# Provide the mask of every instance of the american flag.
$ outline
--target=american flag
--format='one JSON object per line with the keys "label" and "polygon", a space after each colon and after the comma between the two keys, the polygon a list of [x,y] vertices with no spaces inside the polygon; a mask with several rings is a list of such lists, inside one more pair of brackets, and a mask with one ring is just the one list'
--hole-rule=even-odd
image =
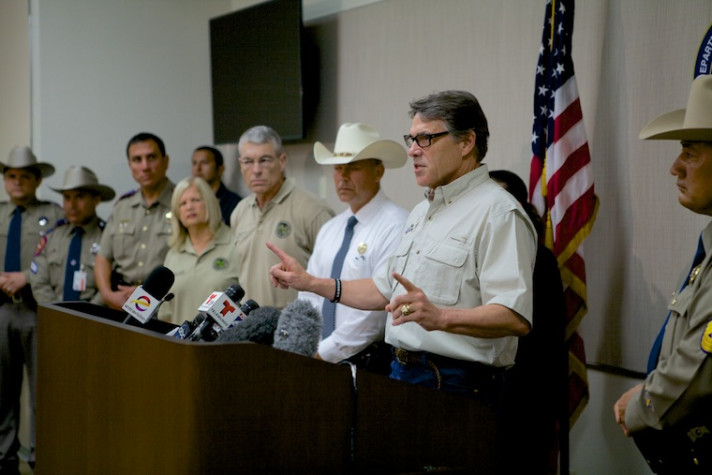
{"label": "american flag", "polygon": [[531,201],[536,207],[546,223],[546,244],[557,257],[564,287],[567,314],[566,337],[569,354],[569,426],[573,425],[588,401],[588,389],[583,342],[576,330],[587,311],[585,266],[581,244],[592,228],[598,207],[598,200],[594,192],[593,174],[571,53],[574,21],[574,0],[548,0],[547,5],[535,82],[532,151],[529,192]]}

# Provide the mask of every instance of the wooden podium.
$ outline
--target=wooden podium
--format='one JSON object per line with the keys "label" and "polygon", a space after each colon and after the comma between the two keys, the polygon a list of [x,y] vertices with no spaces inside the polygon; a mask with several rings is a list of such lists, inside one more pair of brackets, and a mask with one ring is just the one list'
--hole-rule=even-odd
{"label": "wooden podium", "polygon": [[262,473],[409,473],[432,470],[492,473],[494,466],[493,415],[485,406],[470,400],[395,381],[364,371],[353,373],[350,366],[331,364],[252,343],[192,343],[165,336],[158,321],[149,329],[122,324],[123,314],[90,304],[64,303],[39,306],[38,317],[38,353],[36,469],[37,474]]}

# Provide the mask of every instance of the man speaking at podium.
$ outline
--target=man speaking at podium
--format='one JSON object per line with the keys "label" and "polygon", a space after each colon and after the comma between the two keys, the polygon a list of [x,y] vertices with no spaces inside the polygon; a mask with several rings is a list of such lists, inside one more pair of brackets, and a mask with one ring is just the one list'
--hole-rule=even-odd
{"label": "man speaking at podium", "polygon": [[273,244],[267,243],[282,261],[270,269],[273,284],[312,292],[357,309],[387,309],[386,341],[394,347],[391,378],[465,395],[484,401],[496,409],[501,399],[502,370],[514,363],[518,337],[529,332],[532,312],[532,276],[536,251],[536,232],[522,208],[510,194],[490,179],[487,167],[482,161],[486,153],[489,133],[485,116],[476,98],[465,91],[444,91],[411,103],[411,128],[405,139],[417,184],[426,188],[426,199],[415,207],[408,218],[398,247],[385,269],[371,278],[342,282],[338,279],[318,278],[309,274],[290,256]]}

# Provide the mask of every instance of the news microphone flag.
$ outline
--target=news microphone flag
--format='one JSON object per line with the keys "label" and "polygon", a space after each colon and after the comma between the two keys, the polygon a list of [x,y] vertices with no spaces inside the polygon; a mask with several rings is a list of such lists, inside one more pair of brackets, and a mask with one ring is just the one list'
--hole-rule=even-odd
{"label": "news microphone flag", "polygon": [[125,303],[122,308],[127,313],[144,324],[150,319],[160,304],[161,299],[155,297],[146,292],[142,286],[138,286]]}
{"label": "news microphone flag", "polygon": [[574,23],[574,0],[548,0],[535,80],[533,129],[529,197],[546,223],[545,242],[557,258],[564,287],[566,306],[566,338],[569,354],[569,426],[573,425],[585,407],[589,397],[583,342],[576,330],[580,322],[587,312],[585,264],[581,245],[591,231],[598,208],[598,199],[595,193],[592,167],[572,59],[572,38]]}
{"label": "news microphone flag", "polygon": [[213,292],[203,303],[198,310],[206,313],[224,330],[231,326],[234,322],[244,320],[246,316],[240,308],[240,306],[231,300],[226,292]]}
{"label": "news microphone flag", "polygon": [[121,308],[127,313],[127,314],[145,324],[155,313],[174,282],[174,275],[171,270],[163,266],[156,266],[147,277],[143,285],[137,287]]}

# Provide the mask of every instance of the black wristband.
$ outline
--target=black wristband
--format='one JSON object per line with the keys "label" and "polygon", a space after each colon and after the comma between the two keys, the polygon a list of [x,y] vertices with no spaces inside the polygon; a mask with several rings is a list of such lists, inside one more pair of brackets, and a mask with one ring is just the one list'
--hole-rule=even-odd
{"label": "black wristband", "polygon": [[335,280],[334,278],[335,284],[335,291],[334,298],[330,301],[333,303],[337,303],[340,301],[342,289],[342,284],[340,279],[336,278]]}

